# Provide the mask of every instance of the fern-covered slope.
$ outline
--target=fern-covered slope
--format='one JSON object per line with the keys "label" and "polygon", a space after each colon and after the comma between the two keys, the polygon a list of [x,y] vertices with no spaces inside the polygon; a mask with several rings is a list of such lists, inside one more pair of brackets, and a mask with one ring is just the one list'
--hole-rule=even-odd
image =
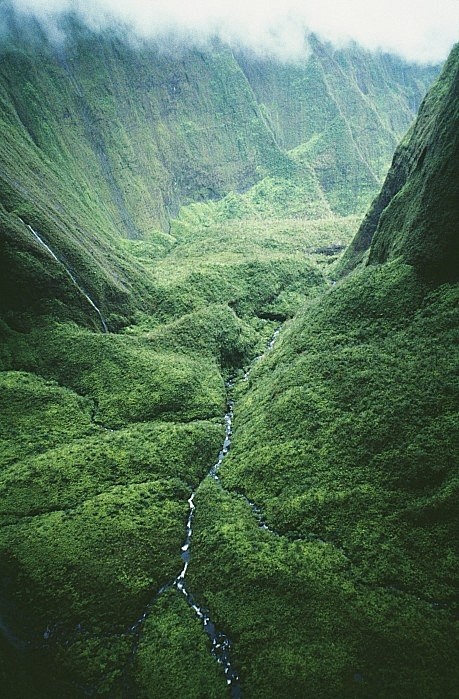
{"label": "fern-covered slope", "polygon": [[370,263],[380,263],[398,256],[416,267],[425,277],[438,280],[457,279],[459,267],[458,229],[459,205],[458,173],[459,153],[459,136],[457,132],[457,122],[459,111],[459,80],[458,65],[459,47],[455,46],[441,75],[421,106],[419,117],[396,151],[392,165],[380,194],[375,200],[342,262],[342,269],[347,270],[356,265],[371,246]]}
{"label": "fern-covered slope", "polygon": [[[409,170],[403,190],[385,212],[370,249],[370,264],[311,303],[286,327],[273,351],[256,368],[237,392],[234,445],[222,471],[223,481],[231,496],[207,482],[200,487],[196,547],[191,579],[235,638],[247,696],[264,698],[281,696],[352,697],[449,697],[457,694],[457,587],[459,575],[457,520],[459,425],[458,286],[450,274],[453,262],[456,273],[457,208],[456,181],[441,181],[442,190],[433,190],[433,173],[449,175],[457,166],[456,148],[458,128],[457,97],[458,54],[456,49],[425,103],[430,110],[424,143],[419,135],[426,123],[425,105],[414,128],[419,152],[427,148],[424,163]],[[255,522],[247,501],[256,503],[264,528]],[[444,235],[451,258],[446,260],[437,242]],[[428,232],[418,212],[427,211]],[[440,208],[436,211],[431,198],[436,191]]]}

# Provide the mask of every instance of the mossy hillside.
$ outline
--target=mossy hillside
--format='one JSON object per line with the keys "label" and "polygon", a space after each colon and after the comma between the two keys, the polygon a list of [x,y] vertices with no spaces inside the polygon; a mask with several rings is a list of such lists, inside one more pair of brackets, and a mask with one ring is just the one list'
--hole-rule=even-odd
{"label": "mossy hillside", "polygon": [[109,431],[95,427],[91,436],[68,441],[46,450],[35,444],[35,454],[26,457],[18,445],[14,461],[4,458],[2,464],[2,500],[1,513],[4,521],[13,522],[17,519],[55,510],[67,510],[75,507],[85,499],[95,496],[113,487],[148,482],[151,477],[166,479],[176,478],[187,484],[190,489],[196,486],[206,471],[218,448],[223,429],[218,421],[197,421],[192,423],[143,423],[115,431]]}
{"label": "mossy hillside", "polygon": [[[375,124],[382,120],[385,128],[380,134],[379,148],[390,133],[402,135],[412,120],[428,87],[438,73],[438,67],[410,65],[393,55],[369,52],[356,44],[350,44],[343,48],[337,48],[315,36],[309,36],[310,57],[307,61],[280,65],[273,60],[256,58],[242,54],[237,57],[259,101],[264,107],[264,112],[282,148],[290,150],[306,142],[316,133],[320,133],[325,125],[336,117],[339,107],[343,113],[343,117],[348,118],[354,108],[371,113]],[[369,142],[367,135],[364,140],[365,145]]]}
{"label": "mossy hillside", "polygon": [[[67,41],[55,48],[36,24],[26,27],[11,22],[11,33],[3,37],[1,87],[3,133],[2,146],[3,176],[17,196],[61,219],[65,216],[68,228],[81,227],[131,237],[143,236],[163,225],[185,201],[221,197],[231,189],[243,190],[265,175],[278,176],[291,170],[293,164],[275,142],[250,82],[228,50],[220,46],[206,52],[185,52],[175,60],[150,47],[132,46],[121,36],[97,35],[71,21],[67,28]],[[335,115],[334,97],[325,89],[321,99],[306,101],[317,115],[327,113],[327,104]],[[292,144],[296,146],[308,139],[302,136],[303,114],[296,124],[292,114],[289,123],[300,134]],[[279,70],[278,81],[283,81],[288,67],[272,66],[271,71]],[[295,98],[302,95],[301,79],[297,76]],[[294,69],[308,75],[308,65]]]}
{"label": "mossy hillside", "polygon": [[[243,195],[230,194],[221,201],[190,205],[181,209],[179,217],[173,221],[171,231],[176,244],[160,259],[149,258],[149,246],[137,241],[123,244],[129,249],[134,248],[136,256],[148,268],[153,290],[148,314],[144,316],[144,328],[154,326],[156,340],[160,340],[162,323],[179,322],[185,332],[184,323],[192,322],[192,314],[198,313],[202,323],[205,314],[209,322],[197,345],[204,351],[205,339],[218,332],[224,337],[231,327],[239,326],[241,332],[250,332],[249,326],[257,323],[256,318],[279,319],[292,316],[306,297],[327,283],[318,263],[324,263],[324,255],[316,251],[320,245],[343,243],[351,238],[358,218],[336,219],[331,217],[314,221],[304,219],[251,217],[246,218]],[[209,324],[211,315],[215,310],[214,329]],[[233,312],[223,311],[225,303]],[[135,332],[135,324],[125,331]],[[190,325],[190,338],[196,335]],[[190,341],[183,337],[191,350]]]}
{"label": "mossy hillside", "polygon": [[[70,41],[58,52],[41,35],[28,45],[19,35],[6,48],[1,97],[3,117],[2,231],[5,235],[2,364],[6,394],[16,400],[4,406],[1,555],[6,582],[0,598],[6,632],[31,641],[38,658],[26,671],[38,696],[72,696],[87,692],[114,697],[120,692],[135,640],[132,625],[148,607],[159,587],[173,579],[183,565],[179,556],[188,509],[186,499],[219,453],[225,400],[224,377],[248,363],[280,318],[292,317],[307,297],[314,296],[326,283],[314,260],[323,261],[313,250],[350,233],[351,219],[335,221],[303,151],[287,157],[275,143],[265,115],[226,48],[169,59],[148,48],[133,49],[114,36],[97,37],[75,26]],[[174,666],[169,685],[174,696],[183,691],[177,653],[149,656],[166,633],[184,629],[194,639],[179,648],[196,648],[193,687],[210,663],[196,625],[176,598],[167,612],[160,606],[136,665],[143,672],[139,682],[148,696],[154,679]],[[205,598],[217,582],[211,570],[217,554],[225,560],[224,568],[243,580],[238,609],[249,619],[261,611],[260,636],[273,635],[276,625],[270,609],[247,602],[254,582],[237,569],[231,548],[217,546],[219,531],[229,531],[218,515],[210,555],[192,585]],[[18,214],[45,238],[100,305],[114,331],[130,322],[124,333],[102,335],[96,319],[61,267],[33,240]],[[303,530],[296,510],[284,516],[271,493],[261,503],[285,531]],[[279,646],[274,668],[288,667],[290,687],[295,691],[307,671]],[[333,651],[333,687],[339,687],[355,654],[343,645]],[[318,596],[321,553],[307,541],[296,558],[309,560]],[[326,545],[327,581],[343,569],[343,554]],[[235,629],[235,616],[219,595],[215,610],[225,629]],[[240,632],[241,648],[251,664],[259,643],[250,631]],[[333,612],[346,605],[348,584],[333,580]],[[242,500],[233,512],[252,533],[261,534]],[[183,203],[212,196],[222,201],[184,207],[168,233],[161,232]],[[269,557],[266,545],[260,553],[270,571],[279,556],[290,567],[290,553]],[[219,166],[212,169],[208,128],[212,127]],[[215,508],[230,512],[233,495],[215,499]],[[50,435],[45,435],[38,403],[44,400]],[[230,487],[239,488],[234,463],[225,476]],[[331,616],[323,616],[327,648],[332,636]],[[254,662],[247,681],[258,683],[261,665]],[[447,656],[443,631],[435,631],[439,652]],[[259,686],[282,687],[272,672]],[[416,565],[409,563],[402,579],[409,585]],[[202,532],[209,529],[203,488]],[[360,542],[351,525],[346,528],[347,541]],[[408,628],[421,624],[410,606]],[[450,674],[437,684],[447,697]],[[357,580],[371,578],[363,561]],[[376,580],[383,579],[389,564],[385,558]],[[317,684],[325,666],[319,664],[313,680]],[[440,421],[431,430],[439,436],[445,427]],[[384,636],[390,646],[397,637],[391,632]],[[141,232],[145,241],[124,239]],[[246,550],[243,534],[237,552]],[[19,658],[10,656],[14,673]],[[442,590],[447,597],[450,584],[447,579]],[[339,330],[346,334],[345,313]],[[24,412],[16,425],[16,410]]]}
{"label": "mossy hillside", "polygon": [[[454,545],[455,514],[454,506],[458,485],[453,464],[458,445],[457,386],[457,288],[448,284],[433,291],[419,280],[411,267],[393,263],[342,282],[320,300],[314,302],[284,330],[274,350],[252,370],[249,380],[238,389],[232,449],[220,470],[224,485],[232,494],[224,494],[210,483],[200,490],[204,502],[197,509],[195,551],[190,573],[194,586],[237,640],[250,696],[279,696],[276,682],[287,682],[292,695],[301,697],[308,688],[317,696],[388,696],[395,693],[404,696],[454,696],[457,678],[451,660],[454,649],[454,621],[458,560]],[[337,561],[325,576],[322,558],[313,592],[305,581],[297,590],[298,580],[312,575],[310,558],[293,550],[306,547],[317,556],[327,554]],[[237,493],[243,493],[261,507],[262,517],[278,535],[263,531]],[[284,565],[294,567],[278,596],[273,593]],[[333,620],[327,627],[322,616],[330,611]],[[242,620],[251,619],[256,628],[251,632]],[[440,654],[432,658],[432,638]],[[314,651],[314,661],[303,662]]]}
{"label": "mossy hillside", "polygon": [[[111,216],[109,197],[102,181],[97,185],[88,178],[97,171],[97,164],[92,161],[81,133],[75,128],[65,142],[65,120],[63,114],[75,96],[73,87],[59,77],[59,70],[51,62],[51,49],[42,36],[38,48],[35,40],[28,45],[18,40],[15,46],[2,44],[1,110],[0,114],[2,174],[1,189],[1,222],[3,250],[2,259],[2,281],[5,286],[4,300],[11,296],[12,311],[16,312],[32,298],[32,313],[40,309],[40,296],[44,294],[44,283],[38,279],[33,261],[28,259],[37,250],[38,245],[18,219],[18,215],[37,230],[82,282],[83,287],[105,308],[109,303],[129,309],[128,292],[133,292],[133,275],[139,290],[144,287],[140,274],[135,274],[130,263],[114,247],[114,241],[119,234]],[[57,295],[51,287],[46,301],[66,294],[60,283]],[[24,292],[25,303],[16,291],[17,276]],[[34,120],[37,128],[46,131],[41,137],[35,133]],[[62,146],[61,154],[56,153],[57,144]],[[38,290],[38,299],[33,299],[33,294]],[[33,99],[28,93],[33,89]]]}
{"label": "mossy hillside", "polygon": [[157,601],[151,614],[145,625],[132,672],[137,697],[144,699],[171,699],[176,696],[177,688],[182,688],[183,693],[191,699],[205,696],[211,699],[222,699],[228,696],[224,674],[210,654],[210,644],[202,629],[202,625],[184,599],[175,591],[169,591]]}
{"label": "mossy hillside", "polygon": [[[188,306],[198,309],[211,303],[218,304],[224,299],[240,318],[247,322],[254,316],[279,319],[293,316],[306,298],[327,283],[323,271],[336,258],[328,254],[336,247],[339,251],[351,239],[359,220],[356,216],[337,218],[324,211],[326,217],[312,220],[306,216],[289,217],[276,200],[277,189],[267,178],[243,194],[231,193],[218,202],[197,203],[182,208],[170,229],[177,243],[167,255],[151,264],[145,254],[141,259],[149,268],[157,286],[158,299],[154,303],[154,315],[167,321],[169,316],[186,312],[186,306],[178,304],[171,299],[178,294]],[[262,184],[266,188],[264,199],[265,213],[251,205]]]}
{"label": "mossy hillside", "polygon": [[233,642],[233,663],[240,673],[242,690],[247,697],[279,697],[288,694],[299,699],[307,694],[319,697],[414,696],[454,696],[456,679],[453,668],[454,648],[451,643],[452,621],[444,610],[434,609],[423,600],[380,586],[364,585],[356,574],[354,561],[341,549],[329,542],[298,537],[292,538],[261,529],[246,502],[224,490],[208,478],[198,490],[193,555],[189,573],[189,584],[201,600],[212,609],[214,620],[227,631]]}
{"label": "mossy hillside", "polygon": [[[325,217],[311,220],[301,215],[293,217],[277,213],[268,217],[256,212],[246,205],[247,199],[253,195],[249,189],[246,194],[240,195],[232,192],[219,202],[212,202],[204,204],[195,204],[182,208],[178,217],[174,220],[172,229],[176,234],[178,241],[177,250],[172,252],[171,258],[195,259],[202,256],[214,263],[231,262],[304,259],[307,264],[324,262],[324,249],[335,247],[341,248],[351,241],[360,220],[360,216],[334,217],[326,213]],[[272,198],[267,194],[268,205],[271,206]]]}
{"label": "mossy hillside", "polygon": [[[235,366],[240,366],[256,349],[258,342],[258,328],[252,321],[250,324],[239,319],[233,310],[229,306],[214,304],[182,316],[178,319],[158,326],[150,331],[147,335],[148,340],[155,349],[184,352],[203,357],[216,358],[220,367],[226,372],[233,370]],[[127,332],[132,329],[128,327]]]}
{"label": "mossy hillside", "polygon": [[457,46],[452,52],[438,80],[432,88],[422,105],[417,120],[396,151],[392,165],[380,194],[374,201],[357,234],[345,255],[341,267],[342,273],[351,270],[364,259],[371,246],[371,262],[379,263],[401,255],[408,262],[415,265],[421,274],[437,283],[456,278],[458,256],[457,245],[457,157],[458,141],[455,126],[457,122],[458,107],[457,88],[459,57]]}
{"label": "mossy hillside", "polygon": [[[52,46],[38,25],[14,27],[15,34],[4,37],[2,43],[2,110],[10,141],[6,156],[25,146],[39,158],[45,194],[63,192],[72,196],[57,197],[63,203],[73,200],[85,222],[89,217],[124,236],[140,237],[159,225],[163,227],[181,202],[218,197],[233,188],[240,189],[254,183],[261,175],[288,163],[265,127],[247,82],[230,52],[223,48],[204,53],[185,50],[178,58],[164,55],[157,48],[130,44],[128,38],[108,33],[98,35],[69,20],[66,41],[58,46]],[[26,164],[23,154],[17,165],[7,159],[6,177],[15,185],[19,181],[27,194],[30,188],[17,177],[19,167]],[[57,173],[61,182],[54,182]]]}
{"label": "mossy hillside", "polygon": [[[182,201],[220,196],[230,189],[244,188],[269,171],[289,163],[272,142],[271,135],[255,124],[257,109],[241,72],[225,50],[207,55],[189,52],[176,61],[152,48],[135,48],[112,36],[99,36],[74,25],[65,44],[55,48],[35,24],[25,36],[17,26],[13,35],[2,38],[1,101],[1,157],[3,165],[1,191],[1,221],[4,244],[2,259],[5,310],[15,314],[30,307],[31,315],[48,312],[82,321],[80,308],[66,312],[69,283],[62,270],[53,270],[59,278],[56,282],[41,274],[34,259],[38,245],[18,219],[18,215],[35,228],[78,278],[108,318],[110,327],[115,330],[129,317],[135,305],[145,305],[149,293],[148,276],[139,263],[120,248],[116,241],[122,236],[161,240],[156,228],[164,226]],[[237,125],[241,133],[236,144],[232,134]],[[208,129],[215,135],[209,149]],[[162,239],[154,254],[161,254]],[[64,297],[64,307],[55,299]],[[196,125],[197,135],[189,136]],[[36,255],[45,260],[46,253]],[[24,293],[16,293],[19,285]]]}
{"label": "mossy hillside", "polygon": [[[223,375],[246,363],[272,331],[273,322],[252,317],[280,296],[284,288],[296,288],[295,304],[325,281],[317,269],[296,261],[293,254],[272,260],[267,250],[257,263],[265,239],[261,231],[252,248],[252,262],[242,262],[243,255],[231,257],[231,241],[227,241],[227,264],[216,270],[204,262],[205,252],[196,241],[193,259],[170,249],[156,273],[165,285],[162,297],[157,279],[151,276],[150,314],[137,311],[136,322],[121,335],[105,334],[43,317],[32,329],[18,331],[3,325],[2,363],[7,389],[24,397],[4,409],[5,464],[2,476],[3,507],[2,512],[1,556],[10,584],[3,594],[8,603],[5,620],[21,638],[30,639],[37,650],[29,658],[26,674],[33,679],[39,696],[78,693],[77,684],[98,688],[99,695],[116,695],[134,640],[125,634],[162,584],[172,580],[181,568],[179,555],[187,509],[186,499],[215,458],[221,443],[221,418],[225,403]],[[43,434],[42,412],[28,409],[46,399],[50,424],[49,435]],[[151,241],[126,243],[140,257],[150,254]],[[212,229],[207,240],[224,260],[225,255]],[[16,409],[24,412],[19,435],[15,423]],[[240,316],[227,304],[235,300]],[[159,263],[149,259],[150,270]]]}
{"label": "mossy hillside", "polygon": [[133,422],[145,421],[157,418],[190,420],[212,417],[219,414],[224,404],[224,387],[217,365],[207,360],[176,353],[152,351],[142,338],[117,336],[109,336],[91,332],[73,325],[61,325],[47,326],[46,331],[36,330],[16,337],[15,354],[8,369],[25,369],[56,381],[92,399],[95,409],[95,419],[106,427],[117,428]]}
{"label": "mossy hillside", "polygon": [[97,430],[92,421],[92,405],[90,401],[58,385],[53,381],[47,381],[36,375],[24,372],[11,372],[5,371],[0,374],[1,447],[0,451],[2,468],[21,458],[27,457],[81,437],[93,434]]}
{"label": "mossy hillside", "polygon": [[[279,696],[287,685],[290,694],[303,697],[306,690],[317,696],[454,696],[457,683],[454,662],[454,592],[457,581],[457,557],[454,547],[454,500],[458,491],[453,462],[457,447],[457,357],[453,352],[457,331],[457,289],[452,284],[433,289],[411,267],[395,262],[369,271],[338,286],[323,300],[310,304],[303,317],[293,321],[274,351],[250,374],[245,396],[239,394],[232,451],[222,467],[223,483],[234,492],[225,495],[210,479],[200,489],[196,519],[194,556],[190,570],[190,583],[233,637],[247,683],[245,689],[254,696]],[[263,516],[280,536],[261,530],[247,505],[233,493],[243,492],[262,507]],[[330,567],[324,566],[324,550]]]}
{"label": "mossy hillside", "polygon": [[[38,696],[80,695],[77,685],[98,686],[98,696],[113,696],[129,660],[134,639],[129,630],[162,585],[172,580],[181,568],[179,553],[188,508],[186,500],[206,472],[221,444],[222,428],[219,421],[184,423],[145,423],[114,432],[97,427],[95,434],[41,452],[38,444],[36,456],[25,459],[18,448],[15,464],[3,468],[1,479],[2,499],[1,558],[8,582],[3,590],[2,615],[4,624],[21,639],[29,641],[34,650],[27,655],[27,676],[34,677]],[[62,685],[62,676],[65,672],[67,684]],[[45,689],[40,690],[46,676]]]}
{"label": "mossy hillside", "polygon": [[307,161],[298,159],[298,163],[292,164],[291,171],[283,175],[267,176],[243,193],[231,192],[219,201],[194,204],[181,208],[177,217],[172,223],[172,230],[179,231],[180,222],[191,222],[200,213],[201,225],[208,216],[207,226],[220,222],[235,220],[252,220],[261,219],[265,221],[299,219],[303,221],[320,220],[333,217],[331,209],[312,169]]}
{"label": "mossy hillside", "polygon": [[[288,165],[288,160],[279,150],[263,124],[256,104],[242,73],[228,50],[223,47],[206,52],[185,51],[176,58],[163,54],[153,47],[130,49],[126,43],[106,36],[102,42],[93,35],[81,36],[81,29],[76,43],[69,50],[68,61],[81,80],[84,94],[97,113],[104,129],[116,128],[108,139],[108,153],[119,151],[118,173],[121,191],[129,198],[139,176],[152,178],[157,190],[149,193],[157,209],[162,196],[164,207],[172,213],[180,202],[218,197],[232,188],[244,188],[256,181],[262,172]],[[145,230],[152,217],[146,209],[149,204],[148,200],[143,204],[145,221],[136,226],[140,230]],[[135,105],[129,97],[133,92],[139,97]],[[118,143],[118,129],[122,129],[122,142]],[[132,202],[132,216],[139,207]],[[236,134],[228,129],[228,124],[236,130]],[[158,183],[158,175],[167,181]],[[93,69],[95,54],[97,70]]]}
{"label": "mossy hillside", "polygon": [[[150,595],[177,572],[188,494],[218,453],[221,428],[217,420],[224,410],[224,390],[221,369],[226,375],[259,351],[275,322],[255,317],[267,313],[292,315],[302,300],[326,282],[308,254],[320,239],[322,228],[332,240],[337,234],[330,218],[320,222],[278,220],[275,232],[258,220],[257,234],[247,241],[246,226],[235,235],[221,227],[241,224],[214,216],[201,228],[195,217],[185,225],[182,221],[170,235],[154,233],[145,241],[124,241],[120,247],[127,259],[131,255],[148,273],[149,295],[123,335],[105,335],[67,323],[55,323],[56,307],[44,304],[46,316],[34,326],[14,330],[3,325],[2,366],[14,390],[25,385],[23,406],[26,424],[21,442],[16,442],[13,411],[6,411],[9,456],[1,481],[4,493],[2,555],[13,585],[5,593],[23,610],[17,629],[40,645],[39,637],[50,626],[53,639],[43,662],[50,673],[65,666],[71,679],[103,685],[106,669],[115,668],[104,691],[113,692],[126,656],[126,642],[121,635]],[[56,423],[48,439],[27,440],[40,416],[31,414],[26,406],[42,399],[44,388],[50,393],[50,414]],[[63,271],[45,256],[36,278],[52,269],[66,282]],[[349,236],[350,220],[339,223]],[[216,418],[217,422],[196,422],[196,418]],[[294,232],[301,230],[301,251]],[[110,638],[109,649],[104,647],[103,638]],[[190,423],[180,428],[177,419]]]}
{"label": "mossy hillside", "polygon": [[[3,319],[13,327],[24,330],[32,327],[40,316],[50,316],[63,319],[70,319],[98,330],[102,327],[100,318],[81,293],[77,291],[65,267],[70,270],[80,285],[102,311],[111,329],[115,330],[127,322],[134,310],[149,295],[149,281],[144,269],[135,259],[129,258],[114,242],[112,247],[86,235],[79,227],[75,228],[79,240],[66,239],[67,226],[62,221],[54,223],[45,215],[35,212],[27,217],[20,205],[17,214],[10,214],[0,205],[1,255],[1,293],[0,312]],[[50,245],[58,258],[58,262],[43,248],[30,231],[19,219],[19,215],[32,225],[46,243]]]}
{"label": "mossy hillside", "polygon": [[7,590],[22,612],[14,623],[21,624],[21,636],[37,641],[49,625],[60,626],[67,631],[80,623],[100,633],[110,625],[119,631],[134,621],[160,586],[172,580],[180,569],[179,551],[186,509],[187,486],[176,479],[156,480],[151,477],[147,482],[111,487],[71,508],[23,518],[19,523],[4,526],[1,533],[4,569],[15,588]]}
{"label": "mossy hillside", "polygon": [[[156,314],[165,321],[184,314],[190,309],[196,310],[204,307],[204,303],[217,304],[226,296],[230,307],[242,318],[253,316],[270,318],[271,314],[282,319],[294,314],[299,304],[311,290],[324,284],[324,278],[319,269],[304,262],[304,259],[285,259],[281,258],[246,262],[227,265],[203,265],[174,282],[158,281],[156,297],[152,304]],[[161,275],[170,268],[173,260],[168,260],[166,264],[159,266]],[[283,300],[290,294],[294,295],[293,303],[286,305]],[[197,295],[192,294],[196,289]]]}
{"label": "mossy hillside", "polygon": [[[242,491],[264,508],[268,519],[282,532],[305,536],[310,532],[341,544],[352,560],[357,556],[364,574],[376,582],[393,583],[426,598],[451,600],[453,561],[446,552],[450,550],[451,500],[457,484],[451,467],[456,443],[456,389],[457,355],[453,352],[456,288],[445,287],[432,294],[417,281],[409,267],[392,266],[374,271],[331,292],[323,302],[313,306],[302,321],[297,319],[276,351],[252,374],[253,388],[240,401],[236,424],[238,438],[222,472],[228,485]],[[445,556],[433,566],[440,541]],[[387,544],[395,539],[398,554]]]}
{"label": "mossy hillside", "polygon": [[374,106],[379,118],[388,130],[401,135],[412,121],[418,110],[426,92],[439,74],[439,66],[412,64],[408,67],[404,60],[394,54],[387,54],[379,52],[363,51],[361,47],[356,44],[349,43],[344,49],[338,48],[333,51],[333,58],[348,78],[356,84],[361,92]]}
{"label": "mossy hillside", "polygon": [[[419,121],[411,136],[412,140],[419,141],[422,137],[426,144],[404,187],[384,211],[373,240],[370,261],[376,263],[402,255],[407,262],[414,265],[424,277],[435,281],[458,280],[459,247],[457,232],[457,219],[459,212],[458,164],[459,140],[456,127],[459,120],[459,46],[455,47],[439,80],[429,98],[438,104],[436,119],[429,118],[430,104],[419,114]],[[422,124],[424,118],[429,125]]]}
{"label": "mossy hillside", "polygon": [[[2,562],[11,582],[4,598],[22,612],[15,616],[8,607],[5,619],[21,637],[31,639],[37,651],[28,655],[27,676],[32,678],[38,696],[79,695],[76,685],[96,688],[99,695],[115,696],[124,681],[124,667],[128,667],[133,639],[126,632],[161,585],[173,579],[181,567],[179,555],[187,509],[186,498],[215,458],[221,443],[220,419],[225,403],[223,378],[261,351],[277,321],[262,318],[291,316],[306,298],[326,283],[311,254],[324,236],[336,243],[336,236],[350,235],[352,221],[316,221],[278,219],[271,228],[258,217],[252,238],[247,237],[249,221],[227,220],[219,204],[199,205],[191,218],[181,217],[171,235],[153,234],[145,241],[124,241],[119,248],[145,269],[150,292],[122,335],[105,335],[68,323],[56,323],[57,307],[46,303],[41,320],[18,328],[3,326],[2,367],[14,393],[20,388],[24,399],[16,407],[24,412],[21,440],[17,440],[14,409],[5,410],[5,442],[8,458],[2,478]],[[40,413],[28,409],[47,396],[50,436],[43,433]],[[63,285],[68,284],[63,271],[45,255],[35,279],[58,271]],[[167,673],[168,655],[156,657],[155,672]],[[63,318],[72,306],[74,288],[67,286]],[[137,679],[149,692],[149,674],[140,663],[143,675]],[[181,691],[182,673],[170,679],[175,692]],[[200,652],[197,667],[212,661]],[[42,637],[52,631],[48,643]]]}

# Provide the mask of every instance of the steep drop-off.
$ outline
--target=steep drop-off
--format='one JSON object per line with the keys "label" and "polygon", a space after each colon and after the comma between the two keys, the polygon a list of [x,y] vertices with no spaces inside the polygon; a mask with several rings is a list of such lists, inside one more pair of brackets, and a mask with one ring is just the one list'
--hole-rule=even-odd
{"label": "steep drop-off", "polygon": [[356,265],[370,248],[369,263],[380,263],[400,256],[419,271],[426,278],[436,280],[456,280],[459,272],[459,239],[458,230],[459,208],[459,135],[457,131],[457,123],[459,112],[459,80],[456,68],[459,46],[456,45],[440,77],[423,102],[418,118],[398,148],[380,195],[375,199],[358,232],[346,253],[341,264],[342,271],[348,271]]}
{"label": "steep drop-off", "polygon": [[[454,477],[452,466],[457,443],[454,337],[456,286],[429,286],[405,260],[376,265],[327,292],[328,253],[348,242],[356,218],[337,218],[336,213],[359,213],[378,183],[396,135],[404,129],[432,72],[352,49],[340,52],[311,39],[312,55],[303,68],[254,61],[217,44],[207,51],[184,51],[174,58],[110,34],[96,35],[69,19],[67,40],[56,47],[35,24],[24,26],[11,17],[0,64],[0,229],[1,235],[0,470],[0,691],[7,699],[228,697],[225,675],[216,662],[198,616],[179,590],[185,530],[193,529],[193,551],[185,581],[197,604],[231,642],[231,661],[244,697],[452,697],[456,687],[451,639],[456,561],[452,548]],[[228,376],[238,372],[234,436],[217,481],[207,475],[228,435],[224,423]],[[246,372],[280,322],[295,317],[280,334],[277,346]],[[433,102],[440,124],[451,103]]]}

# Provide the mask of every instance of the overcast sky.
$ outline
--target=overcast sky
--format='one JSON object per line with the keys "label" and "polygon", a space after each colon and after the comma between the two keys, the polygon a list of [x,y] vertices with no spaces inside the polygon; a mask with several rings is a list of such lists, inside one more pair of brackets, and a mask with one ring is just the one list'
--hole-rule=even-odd
{"label": "overcast sky", "polygon": [[129,25],[140,37],[153,38],[163,36],[171,30],[189,43],[202,43],[208,36],[216,35],[235,46],[245,45],[258,52],[274,54],[285,59],[297,59],[304,50],[305,30],[313,31],[337,44],[353,39],[368,48],[393,51],[411,60],[422,62],[436,62],[445,59],[453,44],[459,40],[459,0],[9,0],[21,11],[38,15],[52,29],[60,12],[74,10],[93,28],[105,27],[114,21]]}

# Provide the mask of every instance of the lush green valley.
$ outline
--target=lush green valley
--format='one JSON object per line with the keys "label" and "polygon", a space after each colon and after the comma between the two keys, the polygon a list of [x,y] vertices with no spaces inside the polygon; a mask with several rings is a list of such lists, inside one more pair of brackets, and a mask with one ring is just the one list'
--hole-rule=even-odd
{"label": "lush green valley", "polygon": [[[362,216],[380,189],[394,151],[438,71],[351,46],[339,50],[311,36],[311,54],[304,64],[283,64],[232,51],[218,41],[206,50],[179,50],[173,56],[115,33],[96,34],[69,17],[65,42],[54,44],[38,24],[19,22],[12,12],[0,41],[0,387],[0,564],[0,692],[10,699],[96,696],[154,698],[191,697],[454,697],[457,686],[454,635],[457,583],[456,519],[458,431],[457,150],[459,55],[456,49],[422,106],[419,118],[399,146],[384,186],[362,222]],[[216,624],[239,679],[233,681],[207,627]],[[183,545],[187,528],[193,529],[190,559]],[[224,442],[229,442],[216,472],[210,474]],[[265,348],[282,323],[275,345]]]}

